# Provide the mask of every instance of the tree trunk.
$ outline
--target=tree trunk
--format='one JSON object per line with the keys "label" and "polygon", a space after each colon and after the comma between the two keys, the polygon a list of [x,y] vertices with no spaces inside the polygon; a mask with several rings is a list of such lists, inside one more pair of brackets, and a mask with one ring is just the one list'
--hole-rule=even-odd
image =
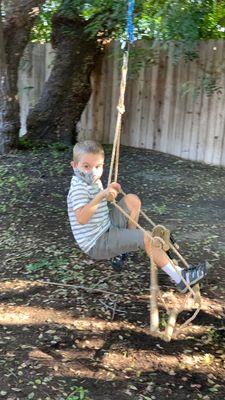
{"label": "tree trunk", "polygon": [[39,13],[41,7],[45,0],[12,0],[6,10],[5,16],[1,23],[1,57],[2,71],[0,84],[1,98],[3,97],[3,102],[1,108],[0,139],[0,150],[1,154],[7,153],[12,149],[17,147],[19,138],[20,117],[19,112],[19,105],[17,84],[19,64],[25,48],[29,40],[30,32]]}
{"label": "tree trunk", "polygon": [[91,91],[90,74],[94,67],[96,59],[100,53],[98,44],[96,40],[90,39],[85,30],[86,23],[80,16],[67,17],[57,13],[53,18],[53,24],[52,43],[54,48],[56,48],[56,55],[54,65],[49,79],[46,83],[41,97],[38,103],[29,113],[27,123],[27,137],[36,143],[48,143],[56,141],[62,141],[67,144],[75,143],[76,135],[76,124],[80,119],[81,114],[90,96]]}

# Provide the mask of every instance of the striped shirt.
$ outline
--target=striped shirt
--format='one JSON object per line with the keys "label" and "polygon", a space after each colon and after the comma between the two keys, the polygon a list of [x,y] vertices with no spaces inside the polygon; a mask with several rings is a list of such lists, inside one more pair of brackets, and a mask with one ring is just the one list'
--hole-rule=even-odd
{"label": "striped shirt", "polygon": [[86,224],[83,225],[78,222],[76,218],[75,211],[81,207],[85,206],[87,204],[103,189],[101,181],[99,179],[94,185],[89,185],[78,177],[73,175],[69,191],[67,198],[68,214],[73,235],[76,241],[79,246],[84,252],[88,252],[95,244],[98,238],[105,232],[109,229],[110,225],[109,209],[108,208],[106,199],[102,200],[93,216],[89,220]]}

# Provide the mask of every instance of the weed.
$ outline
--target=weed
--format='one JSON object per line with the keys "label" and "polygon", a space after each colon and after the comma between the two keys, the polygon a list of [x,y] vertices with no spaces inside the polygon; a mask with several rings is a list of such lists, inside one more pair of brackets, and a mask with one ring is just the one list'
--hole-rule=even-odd
{"label": "weed", "polygon": [[160,320],[160,329],[165,329],[167,325],[168,321],[168,318],[167,313],[162,313]]}
{"label": "weed", "polygon": [[7,208],[6,204],[1,204],[0,207],[0,213],[3,214],[6,212]]}
{"label": "weed", "polygon": [[65,151],[68,150],[68,146],[66,145],[62,142],[57,142],[50,144],[48,147],[52,150],[56,151],[57,152]]}
{"label": "weed", "polygon": [[155,205],[153,206],[153,210],[156,214],[163,215],[166,211],[166,205],[164,204],[159,206]]}
{"label": "weed", "polygon": [[1,182],[0,183],[0,187],[3,186],[6,176],[8,172],[7,168],[3,167],[0,166],[0,178]]}
{"label": "weed", "polygon": [[55,199],[61,199],[64,197],[60,194],[56,193],[51,193],[52,198]]}
{"label": "weed", "polygon": [[19,140],[19,149],[22,150],[29,150],[33,149],[34,146],[31,140],[24,137],[21,137]]}
{"label": "weed", "polygon": [[68,268],[68,261],[62,258],[58,258],[52,261],[51,261],[44,259],[41,260],[37,262],[31,263],[25,266],[27,273],[32,275],[32,278],[37,278],[42,275],[43,276],[44,271],[49,271],[50,275],[52,275],[52,274],[56,275],[60,282],[64,282],[64,283],[72,280],[74,281],[75,280],[82,284],[84,283],[84,278],[83,273],[76,270],[78,268],[75,266],[71,268]]}
{"label": "weed", "polygon": [[207,353],[204,355],[203,362],[206,366],[208,366],[213,365],[215,362],[215,357],[211,354]]}
{"label": "weed", "polygon": [[25,267],[28,272],[36,272],[42,270],[49,270],[58,268],[58,267],[66,264],[68,260],[62,259],[61,258],[51,262],[45,259],[41,260],[37,262],[28,264],[26,267]]}
{"label": "weed", "polygon": [[88,395],[87,389],[86,391],[82,386],[80,386],[78,387],[73,388],[73,392],[65,399],[68,400],[91,400],[91,399]]}
{"label": "weed", "polygon": [[[64,173],[64,168],[65,166],[60,162],[56,162],[50,166],[47,167],[48,169],[49,174],[52,178],[53,177],[57,175],[63,175]],[[55,156],[58,157],[59,157],[59,153],[55,153]],[[54,155],[53,156],[54,158]]]}
{"label": "weed", "polygon": [[46,159],[43,159],[41,162],[41,166],[46,167],[49,163],[50,162]]}
{"label": "weed", "polygon": [[207,331],[207,335],[204,335],[202,339],[205,344],[220,344],[223,339],[224,332],[225,328],[216,329],[215,327],[210,327]]}

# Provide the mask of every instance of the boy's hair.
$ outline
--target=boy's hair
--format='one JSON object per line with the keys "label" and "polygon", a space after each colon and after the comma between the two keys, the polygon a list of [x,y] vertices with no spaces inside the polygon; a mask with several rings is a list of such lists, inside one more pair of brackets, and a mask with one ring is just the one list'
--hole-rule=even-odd
{"label": "boy's hair", "polygon": [[93,140],[84,140],[86,141],[76,143],[76,144],[73,149],[73,160],[78,163],[81,157],[81,156],[87,153],[96,154],[101,154],[104,158],[104,150],[101,144]]}

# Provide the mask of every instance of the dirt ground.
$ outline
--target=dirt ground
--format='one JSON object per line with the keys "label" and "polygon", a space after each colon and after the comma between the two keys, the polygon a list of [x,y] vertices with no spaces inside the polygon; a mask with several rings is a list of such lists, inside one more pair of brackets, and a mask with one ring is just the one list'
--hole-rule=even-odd
{"label": "dirt ground", "polygon": [[[11,400],[21,399],[58,400],[119,400],[212,399],[221,400],[225,398],[225,305],[224,301],[225,277],[225,200],[224,169],[191,162],[156,152],[123,147],[121,152],[120,181],[125,192],[136,192],[142,200],[143,208],[154,221],[165,225],[173,231],[180,246],[181,252],[190,263],[195,264],[206,259],[213,264],[213,269],[202,287],[202,309],[198,315],[187,327],[176,333],[172,341],[168,343],[150,333],[149,324],[149,261],[143,252],[130,255],[122,273],[115,273],[108,262],[95,262],[83,254],[74,243],[67,218],[66,197],[72,172],[70,166],[71,148],[62,150],[57,145],[37,150],[23,150],[0,159],[0,244],[1,256],[0,327],[0,398]],[[167,295],[174,296],[178,304],[183,305],[185,297],[172,291],[173,287],[165,275],[159,274],[159,280],[162,293],[167,304]],[[194,311],[186,310],[179,314],[177,328],[192,315]],[[165,309],[161,307],[160,312],[162,331],[167,319]],[[106,147],[106,167],[109,163],[110,147]],[[142,219],[142,225],[149,228]]]}

